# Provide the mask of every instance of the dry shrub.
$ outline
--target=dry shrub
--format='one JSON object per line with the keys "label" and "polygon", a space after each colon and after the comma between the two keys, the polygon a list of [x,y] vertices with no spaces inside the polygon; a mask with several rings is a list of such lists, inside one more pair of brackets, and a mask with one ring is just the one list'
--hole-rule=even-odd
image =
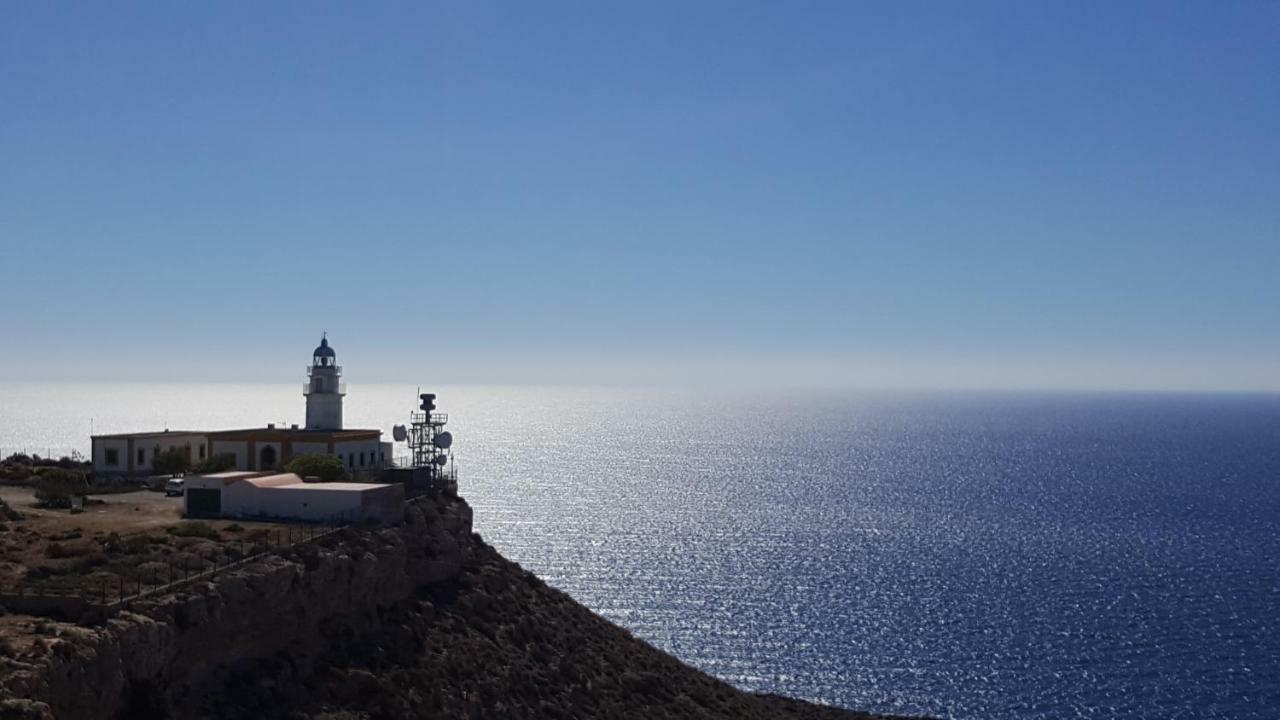
{"label": "dry shrub", "polygon": [[216,528],[203,521],[187,521],[178,525],[172,526],[167,529],[168,533],[177,537],[198,537],[213,540],[219,538],[219,534]]}
{"label": "dry shrub", "polygon": [[88,542],[51,542],[45,549],[45,556],[51,559],[59,559],[79,557],[90,554],[94,549]]}

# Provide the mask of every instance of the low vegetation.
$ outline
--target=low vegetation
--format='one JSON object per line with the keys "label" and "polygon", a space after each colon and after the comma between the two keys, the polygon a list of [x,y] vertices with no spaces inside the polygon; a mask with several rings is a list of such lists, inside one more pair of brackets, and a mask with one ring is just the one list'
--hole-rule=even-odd
{"label": "low vegetation", "polygon": [[243,529],[226,540],[213,525],[202,522],[184,522],[169,528],[126,535],[113,532],[96,532],[89,534],[78,530],[42,535],[29,533],[22,536],[23,547],[9,546],[5,555],[12,561],[20,563],[21,582],[38,592],[77,593],[94,598],[133,593],[144,587],[166,583],[242,559],[273,540],[268,531]]}
{"label": "low vegetation", "polygon": [[170,449],[155,456],[152,462],[152,469],[155,474],[176,477],[188,472],[192,467],[189,458],[185,452],[175,449]]}
{"label": "low vegetation", "polygon": [[325,455],[306,454],[294,457],[284,468],[286,472],[294,473],[301,477],[315,477],[324,482],[341,482],[350,480],[350,475],[342,462],[338,457],[331,455]]}
{"label": "low vegetation", "polygon": [[52,508],[70,508],[74,497],[84,497],[88,491],[88,485],[83,472],[52,467],[41,468],[33,483],[35,499],[38,506]]}
{"label": "low vegetation", "polygon": [[53,468],[70,471],[89,472],[91,465],[78,453],[57,458],[42,457],[36,454],[30,455],[23,453],[12,453],[0,462],[0,481],[17,482],[29,481],[32,477],[38,475],[44,468]]}
{"label": "low vegetation", "polygon": [[235,468],[236,459],[234,454],[226,453],[221,453],[213,455],[198,463],[193,467],[193,472],[200,474],[206,474],[230,471]]}
{"label": "low vegetation", "polygon": [[189,521],[167,528],[167,532],[172,535],[178,537],[195,537],[215,540],[220,537],[218,530],[207,523],[200,521]]}

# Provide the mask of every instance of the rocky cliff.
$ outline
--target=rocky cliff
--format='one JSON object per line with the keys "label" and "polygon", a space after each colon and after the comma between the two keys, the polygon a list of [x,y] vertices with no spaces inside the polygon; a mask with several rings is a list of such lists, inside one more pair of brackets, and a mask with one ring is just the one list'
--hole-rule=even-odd
{"label": "rocky cliff", "polygon": [[76,624],[42,621],[36,625],[40,636],[17,653],[7,653],[0,679],[0,718],[228,718],[631,717],[849,718],[866,716],[777,697],[750,695],[689,667],[629,635],[501,557],[471,532],[471,509],[459,499],[412,503],[402,526],[386,529],[349,529],[278,554],[269,555],[175,595],[138,603],[111,618]]}

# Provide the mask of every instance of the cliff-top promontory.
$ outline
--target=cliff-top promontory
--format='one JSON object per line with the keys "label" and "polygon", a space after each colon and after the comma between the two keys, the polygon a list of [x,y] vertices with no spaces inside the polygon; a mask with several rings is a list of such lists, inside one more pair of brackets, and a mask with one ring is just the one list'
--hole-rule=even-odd
{"label": "cliff-top promontory", "polygon": [[[871,716],[780,697],[747,693],[686,665],[615,626],[501,556],[472,532],[470,507],[457,497],[423,497],[407,504],[404,524],[394,527],[353,526],[293,536],[287,543],[252,524],[206,523],[198,536],[177,534],[160,526],[124,541],[100,531],[60,542],[86,555],[51,559],[52,575],[71,573],[61,567],[92,556],[92,563],[165,563],[185,554],[224,563],[216,573],[209,564],[199,573],[128,597],[75,603],[11,597],[9,611],[0,621],[4,653],[0,663],[0,717],[105,720],[120,718],[459,718],[866,718]],[[27,536],[41,533],[17,520],[8,522],[4,534]],[[263,543],[243,539],[256,532]]]}

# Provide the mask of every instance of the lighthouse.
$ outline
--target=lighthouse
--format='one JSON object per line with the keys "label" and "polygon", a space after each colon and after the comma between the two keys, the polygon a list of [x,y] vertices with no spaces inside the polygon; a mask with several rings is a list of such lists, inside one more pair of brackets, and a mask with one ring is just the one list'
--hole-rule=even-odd
{"label": "lighthouse", "polygon": [[153,474],[153,460],[164,452],[179,452],[194,463],[222,456],[231,458],[231,467],[239,471],[270,471],[301,455],[335,455],[352,473],[382,471],[392,459],[393,443],[382,443],[382,432],[376,429],[344,428],[342,408],[346,390],[334,351],[325,336],[314,350],[312,364],[305,369],[309,380],[302,386],[306,404],[306,426],[280,426],[270,423],[250,428],[211,431],[171,430],[94,435],[91,439],[94,471],[102,476],[143,476]]}
{"label": "lighthouse", "polygon": [[306,399],[306,430],[339,430],[343,429],[342,414],[342,406],[345,393],[345,384],[340,382],[342,369],[336,363],[336,354],[328,344],[327,335],[322,337],[321,344],[313,351],[313,363],[307,370],[309,381],[304,387],[304,395]]}

